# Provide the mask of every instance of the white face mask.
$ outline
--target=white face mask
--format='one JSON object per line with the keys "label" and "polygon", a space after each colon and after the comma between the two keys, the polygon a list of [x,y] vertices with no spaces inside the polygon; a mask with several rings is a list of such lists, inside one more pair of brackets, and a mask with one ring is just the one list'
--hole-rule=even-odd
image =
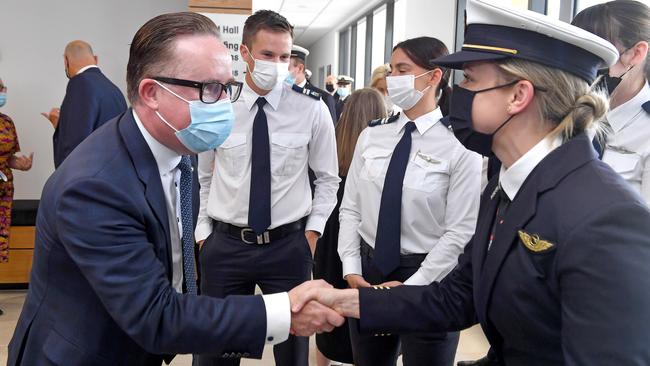
{"label": "white face mask", "polygon": [[278,63],[254,59],[249,51],[250,56],[254,62],[254,69],[251,73],[248,63],[246,61],[246,67],[251,76],[252,80],[257,87],[264,90],[271,90],[280,82],[284,81],[289,73],[288,67],[289,63]]}
{"label": "white face mask", "polygon": [[387,76],[386,79],[388,94],[393,103],[404,110],[408,110],[415,106],[429,88],[430,86],[421,91],[415,89],[415,79],[434,71],[430,70],[417,76],[411,75]]}

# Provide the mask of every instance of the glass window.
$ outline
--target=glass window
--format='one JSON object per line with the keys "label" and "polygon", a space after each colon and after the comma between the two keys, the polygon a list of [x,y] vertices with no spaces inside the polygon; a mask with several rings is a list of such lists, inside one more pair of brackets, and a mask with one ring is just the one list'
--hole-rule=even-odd
{"label": "glass window", "polygon": [[405,40],[406,28],[406,4],[408,0],[396,0],[394,7],[394,13],[393,36],[393,42],[392,46],[394,46],[398,43]]}
{"label": "glass window", "polygon": [[612,0],[576,0],[575,13],[576,14],[577,14],[581,11],[589,7],[607,2]]}
{"label": "glass window", "polygon": [[383,6],[374,12],[372,24],[372,47],[371,70],[378,66],[385,63],[384,57],[386,24],[386,7]]}
{"label": "glass window", "polygon": [[365,71],[364,69],[365,65],[365,58],[366,36],[366,22],[365,17],[357,23],[357,33],[356,54],[355,77],[355,85],[357,89],[364,87]]}
{"label": "glass window", "polygon": [[546,0],[546,15],[554,19],[560,19],[561,9],[561,0]]}

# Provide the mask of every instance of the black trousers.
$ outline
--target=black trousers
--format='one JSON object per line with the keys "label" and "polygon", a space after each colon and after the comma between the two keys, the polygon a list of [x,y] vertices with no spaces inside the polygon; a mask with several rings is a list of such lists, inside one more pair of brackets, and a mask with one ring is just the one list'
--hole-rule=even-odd
{"label": "black trousers", "polygon": [[[206,240],[199,254],[199,263],[201,271],[201,295],[223,298],[229,295],[252,295],[257,284],[265,295],[287,291],[305,281],[310,279],[313,262],[310,249],[302,229],[288,236],[265,245],[247,244],[227,233],[213,232]],[[291,336],[287,341],[274,346],[274,357],[277,366],[308,366],[308,338]],[[195,365],[204,366],[236,366],[240,364],[240,359],[225,359],[210,355],[199,355],[196,359]]]}
{"label": "black trousers", "polygon": [[[359,323],[357,319],[349,319],[350,333],[355,366],[395,366],[400,353],[400,343],[401,345],[402,361],[404,366],[452,366],[454,361],[459,339],[459,332],[437,332],[433,333],[383,336],[376,336],[369,334],[360,334],[359,329]],[[415,255],[401,256],[400,267],[386,277],[376,268],[372,259],[373,251],[367,244],[362,242],[362,248],[361,252],[363,277],[368,282],[374,285],[389,281],[397,281],[404,282],[419,269],[421,263],[426,255]]]}

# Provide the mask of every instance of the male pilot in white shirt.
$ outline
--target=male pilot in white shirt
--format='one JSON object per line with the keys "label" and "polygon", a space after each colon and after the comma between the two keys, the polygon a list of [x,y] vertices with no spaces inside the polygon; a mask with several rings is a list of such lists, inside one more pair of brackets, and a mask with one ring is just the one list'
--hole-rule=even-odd
{"label": "male pilot in white shirt", "polygon": [[[293,28],[284,17],[272,11],[257,11],[245,21],[240,52],[248,67],[241,97],[233,105],[235,121],[231,135],[218,149],[199,154],[199,178],[201,185],[201,202],[195,237],[200,244],[201,294],[220,297],[236,294],[253,294],[256,284],[266,294],[286,291],[310,278],[313,254],[317,241],[335,204],[339,180],[333,123],[327,107],[318,99],[295,91],[284,79],[288,76],[293,34]],[[288,341],[275,346],[274,354],[277,365],[308,365],[308,338],[291,336]],[[226,360],[201,354],[199,365],[239,365],[239,359]],[[312,198],[308,173],[310,167],[316,175],[315,190]]]}

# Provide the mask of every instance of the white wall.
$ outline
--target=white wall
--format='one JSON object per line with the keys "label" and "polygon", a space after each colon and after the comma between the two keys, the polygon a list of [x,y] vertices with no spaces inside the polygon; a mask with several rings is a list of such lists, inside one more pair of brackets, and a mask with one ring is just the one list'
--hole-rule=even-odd
{"label": "white wall", "polygon": [[[423,36],[431,36],[439,39],[445,43],[452,53],[454,48],[457,0],[398,0],[406,3],[406,19],[402,21],[405,25],[404,33],[405,39]],[[338,29],[334,29],[310,47],[310,54],[307,61],[307,66],[314,74],[312,78],[317,77],[318,70],[322,65],[332,64],[332,71],[335,75],[338,70]],[[340,24],[349,24],[353,19],[347,19]],[[380,65],[372,65],[373,69]]]}
{"label": "white wall", "polygon": [[315,85],[319,85],[319,68],[324,66],[324,71],[327,75],[327,65],[332,65],[332,74],[336,75],[338,72],[338,55],[339,41],[338,32],[335,30],[328,33],[309,48],[311,52],[307,58],[307,65],[306,67],[312,71],[312,83]]}
{"label": "white wall", "polygon": [[22,151],[35,153],[32,171],[15,173],[15,199],[39,199],[43,185],[54,169],[51,138],[53,130],[49,122],[39,114],[61,104],[64,95],[67,81],[65,76],[62,56],[65,45],[71,40],[82,39],[90,43],[99,59],[99,68],[126,94],[126,68],[129,45],[137,29],[149,19],[161,13],[187,10],[187,0],[70,0],[62,1],[40,0],[3,0],[0,12],[0,23],[4,32],[0,40],[0,76],[8,87],[8,102],[0,111],[13,119],[16,125]]}
{"label": "white wall", "polygon": [[457,0],[438,0],[434,1],[428,0],[399,0],[406,1],[406,22],[405,35],[406,39],[422,36],[428,36],[437,38],[445,44],[451,52],[453,52],[456,26],[456,6]]}

